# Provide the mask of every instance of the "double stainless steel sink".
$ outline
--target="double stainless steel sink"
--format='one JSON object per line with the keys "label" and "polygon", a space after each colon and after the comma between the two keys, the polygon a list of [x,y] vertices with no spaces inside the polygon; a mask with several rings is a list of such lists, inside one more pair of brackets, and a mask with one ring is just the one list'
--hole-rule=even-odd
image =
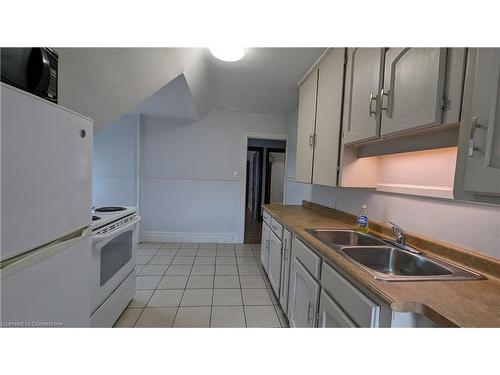
{"label": "double stainless steel sink", "polygon": [[364,269],[377,279],[387,281],[410,281],[433,280],[468,280],[483,279],[484,276],[466,268],[419,252],[407,246],[401,246],[391,241],[378,238],[372,235],[360,233],[352,230],[307,229],[307,232],[355,264]]}

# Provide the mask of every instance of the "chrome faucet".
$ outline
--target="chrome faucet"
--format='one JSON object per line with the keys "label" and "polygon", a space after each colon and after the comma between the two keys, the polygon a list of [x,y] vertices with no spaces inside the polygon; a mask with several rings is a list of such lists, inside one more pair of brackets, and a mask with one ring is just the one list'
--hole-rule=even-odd
{"label": "chrome faucet", "polygon": [[421,254],[422,253],[418,250],[406,244],[406,237],[403,229],[398,225],[391,221],[389,221],[389,224],[392,225],[392,230],[395,235],[396,235],[396,239],[395,244],[399,247],[410,252],[417,254]]}
{"label": "chrome faucet", "polygon": [[389,221],[389,224],[391,224],[393,233],[396,235],[396,243],[401,245],[406,246],[406,237],[405,237],[403,229],[392,221]]}

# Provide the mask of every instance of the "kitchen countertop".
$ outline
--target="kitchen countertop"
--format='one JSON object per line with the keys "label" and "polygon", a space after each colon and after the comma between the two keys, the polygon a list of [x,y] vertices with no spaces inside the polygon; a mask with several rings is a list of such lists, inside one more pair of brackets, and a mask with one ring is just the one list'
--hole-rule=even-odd
{"label": "kitchen countertop", "polygon": [[[302,206],[275,204],[264,205],[265,209],[277,220],[290,229],[299,238],[345,275],[377,296],[392,307],[395,312],[412,312],[424,315],[440,326],[455,327],[500,327],[500,265],[500,261],[487,257],[435,240],[414,234],[408,234],[408,243],[423,252],[462,264],[481,273],[488,278],[484,280],[460,281],[419,281],[387,282],[378,280],[364,270],[324,244],[305,230],[310,228],[321,229],[353,229],[355,220],[352,215],[304,201]],[[389,230],[387,226],[370,220],[371,234],[388,237]],[[456,261],[460,259],[464,262]]]}

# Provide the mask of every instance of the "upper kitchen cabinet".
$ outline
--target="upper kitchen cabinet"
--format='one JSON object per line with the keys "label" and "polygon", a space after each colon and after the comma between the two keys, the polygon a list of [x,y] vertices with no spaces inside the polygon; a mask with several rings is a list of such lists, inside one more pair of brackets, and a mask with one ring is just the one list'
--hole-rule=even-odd
{"label": "upper kitchen cabinet", "polygon": [[318,70],[316,69],[308,76],[299,88],[299,108],[298,117],[297,140],[297,157],[295,175],[295,180],[302,182],[311,182],[312,178],[312,167],[314,151],[314,131],[316,123],[316,97],[318,90]]}
{"label": "upper kitchen cabinet", "polygon": [[[462,107],[463,87],[466,57],[466,48],[391,48],[378,51],[383,55],[375,60],[375,49],[351,49],[348,54],[344,109],[343,135],[338,185],[345,187],[375,188],[380,191],[446,198],[453,198],[455,171],[460,120]],[[364,90],[356,94],[353,84],[356,80],[356,74],[368,77],[368,66],[357,69],[356,59],[359,53],[372,53],[372,72],[380,72],[380,90],[375,95],[376,81],[373,77],[371,87],[367,86],[368,78],[363,78]]]}
{"label": "upper kitchen cabinet", "polygon": [[343,123],[343,135],[345,144],[376,138],[379,136],[380,120],[380,111],[378,97],[382,83],[384,54],[384,49],[378,48],[349,48],[347,51],[347,61],[345,87],[344,116]]}
{"label": "upper kitchen cabinet", "polygon": [[391,48],[386,51],[385,58],[384,84],[380,94],[382,120],[381,125],[381,134],[384,135],[407,131],[413,129],[437,125],[442,123],[445,100],[444,87],[445,83],[446,61],[447,52],[446,48]]}
{"label": "upper kitchen cabinet", "polygon": [[427,48],[390,48],[386,49],[354,48],[348,51],[344,109],[344,144],[360,143],[373,140],[380,137],[385,138],[399,135],[444,124],[458,124],[460,116],[465,59],[465,49]]}
{"label": "upper kitchen cabinet", "polygon": [[299,89],[298,121],[297,140],[296,167],[296,174],[295,178],[297,181],[310,183],[312,179],[313,147],[313,141],[315,128],[316,114],[316,104],[318,80],[318,70],[316,69],[304,80]]}
{"label": "upper kitchen cabinet", "polygon": [[327,54],[303,82],[300,87],[299,97],[297,145],[296,181],[332,186],[337,186],[337,172],[340,142],[343,84],[344,80],[344,70],[345,48],[337,48],[330,50]]}
{"label": "upper kitchen cabinet", "polygon": [[472,200],[500,203],[500,61],[500,49],[481,48],[469,50],[464,95],[464,105],[460,130],[455,189],[455,197]]}
{"label": "upper kitchen cabinet", "polygon": [[342,95],[344,75],[345,48],[339,48],[331,51],[329,55],[321,63],[319,67],[319,73],[317,99],[316,120],[316,127],[314,139],[314,155],[313,176],[312,183],[321,185],[337,186],[337,169],[339,158],[339,151],[341,131]]}

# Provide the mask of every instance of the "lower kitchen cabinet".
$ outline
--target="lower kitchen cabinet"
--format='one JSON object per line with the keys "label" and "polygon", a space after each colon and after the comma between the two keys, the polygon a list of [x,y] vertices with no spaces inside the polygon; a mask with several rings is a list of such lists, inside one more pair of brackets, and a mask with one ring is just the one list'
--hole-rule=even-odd
{"label": "lower kitchen cabinet", "polygon": [[350,319],[342,310],[334,300],[322,289],[320,297],[319,316],[319,328],[355,328],[356,326]]}
{"label": "lower kitchen cabinet", "polygon": [[322,257],[282,224],[272,217],[268,212],[264,211],[265,220],[263,224],[262,235],[261,260],[270,282],[279,302],[289,321],[290,327],[297,328],[353,328],[357,327],[366,328],[389,327],[436,327],[435,323],[419,313],[392,311],[390,305],[361,286],[355,286],[355,282],[348,279]]}
{"label": "lower kitchen cabinet", "polygon": [[275,233],[271,231],[268,249],[269,254],[268,257],[268,277],[271,285],[276,295],[279,296],[280,290],[281,275],[282,261],[282,241]]}
{"label": "lower kitchen cabinet", "polygon": [[283,236],[283,251],[281,273],[281,278],[279,298],[280,303],[285,314],[287,313],[289,289],[289,282],[291,258],[291,254],[292,234],[285,228]]}
{"label": "lower kitchen cabinet", "polygon": [[269,226],[266,222],[263,222],[262,230],[261,249],[261,262],[264,269],[268,272],[269,250],[269,246],[271,230]]}
{"label": "lower kitchen cabinet", "polygon": [[295,257],[291,275],[291,287],[289,297],[289,309],[288,314],[290,325],[291,327],[300,328],[312,328],[316,326],[316,314],[320,290],[320,285],[309,273]]}
{"label": "lower kitchen cabinet", "polygon": [[331,267],[323,261],[321,276],[321,286],[335,301],[338,305],[350,318],[358,326],[364,328],[375,328],[380,326],[380,316],[381,306],[366,295],[347,280]]}

